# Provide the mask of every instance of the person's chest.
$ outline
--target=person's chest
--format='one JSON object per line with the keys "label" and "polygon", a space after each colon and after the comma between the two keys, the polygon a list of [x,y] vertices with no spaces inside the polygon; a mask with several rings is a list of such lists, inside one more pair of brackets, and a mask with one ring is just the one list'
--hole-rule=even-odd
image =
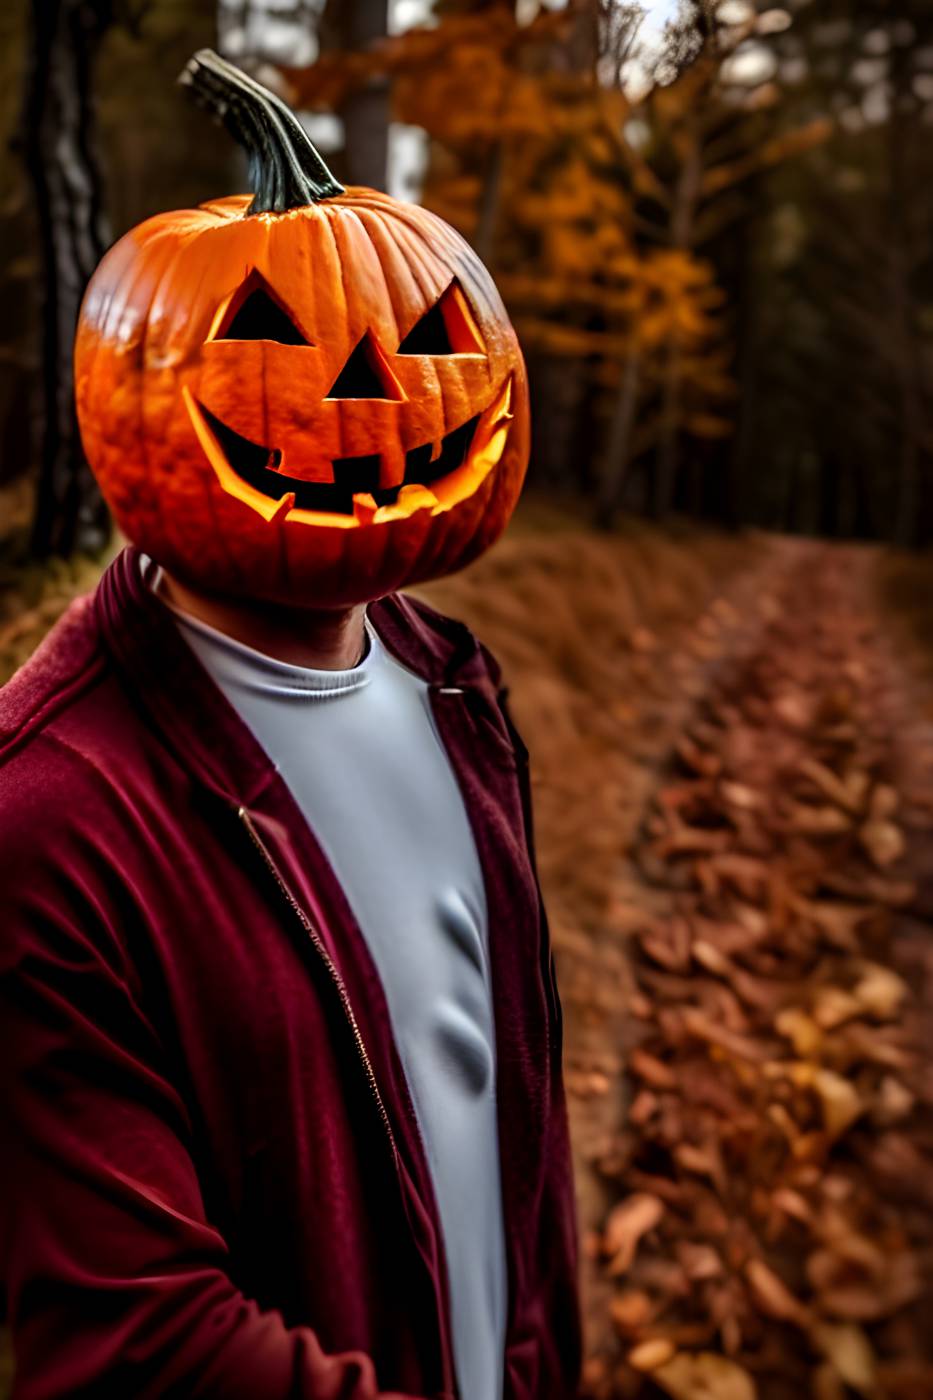
{"label": "person's chest", "polygon": [[[408,1074],[417,1092],[435,1097],[444,1090],[469,1097],[486,1085],[491,1091],[494,1034],[484,877],[460,786],[432,715],[426,683],[389,659],[375,637],[358,683],[347,685],[354,672],[338,673],[339,685],[326,689],[326,674],[307,672],[293,685],[264,683],[262,674],[220,667],[213,676],[277,768],[348,903],[379,977]],[[361,949],[331,944],[334,960],[347,976]],[[208,666],[214,657],[201,653]]]}

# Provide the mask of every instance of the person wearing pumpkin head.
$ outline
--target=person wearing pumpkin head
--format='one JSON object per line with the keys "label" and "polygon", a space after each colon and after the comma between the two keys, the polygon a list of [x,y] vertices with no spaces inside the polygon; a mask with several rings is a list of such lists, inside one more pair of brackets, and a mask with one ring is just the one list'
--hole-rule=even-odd
{"label": "person wearing pumpkin head", "polygon": [[76,342],[76,405],[87,455],[128,544],[89,597],[78,600],[0,696],[0,992],[5,1036],[0,1231],[19,1398],[216,1396],[219,1400],[370,1400],[391,1395],[469,1400],[561,1400],[576,1393],[580,1355],[574,1207],[561,1068],[561,1015],[534,857],[527,753],[510,717],[498,663],[468,629],[399,589],[461,568],[496,540],[515,505],[528,460],[528,405],[522,354],[489,275],[469,246],[437,217],[368,189],[341,189],[282,102],[208,50],[188,67],[189,87],[249,150],[253,193],[150,219],[110,250],[87,289]]}

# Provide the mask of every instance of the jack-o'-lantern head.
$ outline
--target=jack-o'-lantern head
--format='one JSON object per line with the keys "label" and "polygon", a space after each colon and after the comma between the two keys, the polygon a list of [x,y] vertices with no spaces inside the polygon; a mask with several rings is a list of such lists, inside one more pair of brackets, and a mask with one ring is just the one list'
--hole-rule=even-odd
{"label": "jack-o'-lantern head", "polygon": [[254,193],[153,217],[125,235],[106,255],[92,278],[81,310],[75,354],[77,408],[85,452],[118,523],[127,537],[184,580],[209,591],[309,606],[336,606],[373,599],[399,587],[455,571],[484,551],[504,529],[520,492],[529,454],[526,376],[517,339],[490,276],[468,244],[436,215],[367,188],[343,189],[330,174],[292,113],[279,99],[208,49],[193,58],[183,78],[249,152]]}

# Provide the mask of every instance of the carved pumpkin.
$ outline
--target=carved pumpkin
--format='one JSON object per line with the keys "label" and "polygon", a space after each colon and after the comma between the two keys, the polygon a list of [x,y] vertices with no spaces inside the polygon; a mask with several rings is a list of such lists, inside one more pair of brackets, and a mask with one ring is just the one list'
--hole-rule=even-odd
{"label": "carved pumpkin", "polygon": [[79,319],[75,364],[78,417],[86,454],[119,526],[129,538],[184,580],[211,591],[319,606],[355,603],[462,567],[492,543],[506,525],[520,491],[528,456],[527,387],[519,345],[491,278],[469,245],[440,218],[362,186],[345,190],[335,181],[286,105],[250,78],[206,49],[195,56],[183,78],[249,152],[254,196],[235,196],[151,218],[122,238],[105,256],[90,282]]}

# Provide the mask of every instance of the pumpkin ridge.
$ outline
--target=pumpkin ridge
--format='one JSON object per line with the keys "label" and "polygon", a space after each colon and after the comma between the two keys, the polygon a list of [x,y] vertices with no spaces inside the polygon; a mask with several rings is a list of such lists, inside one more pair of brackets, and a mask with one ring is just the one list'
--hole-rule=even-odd
{"label": "pumpkin ridge", "polygon": [[[119,281],[114,281],[107,285],[108,295],[92,320],[89,311],[90,292],[86,292],[82,302],[75,344],[74,360],[75,366],[75,398],[80,420],[80,407],[95,399],[94,368],[100,358],[101,350],[105,343],[104,328],[118,293]],[[94,432],[100,450],[101,436],[92,416],[85,423],[79,430],[88,461],[97,455],[89,450],[89,430]],[[112,261],[116,261],[117,249],[121,249],[121,260],[126,259],[131,265],[135,255],[135,249],[118,244],[107,255]]]}
{"label": "pumpkin ridge", "polygon": [[410,577],[416,580],[419,576],[419,571],[423,575],[425,570],[430,570],[438,556],[448,547],[448,542],[445,536],[439,532],[425,529],[419,547],[409,562]]}
{"label": "pumpkin ridge", "polygon": [[[394,241],[404,255],[406,251],[409,255],[406,259],[414,280],[424,301],[428,303],[433,293],[432,263],[423,257],[423,248],[412,246],[407,223],[403,219],[383,216],[382,223],[388,237]],[[434,258],[434,263],[444,266],[440,259]]]}
{"label": "pumpkin ridge", "polygon": [[[148,317],[140,319],[129,342],[133,357],[138,362],[139,378],[124,384],[124,393],[133,391],[133,401],[127,406],[126,413],[138,426],[139,462],[131,485],[136,504],[144,503],[149,515],[163,523],[163,514],[159,498],[153,498],[147,441],[146,408],[145,354],[149,323]],[[142,262],[139,267],[139,275],[128,282],[121,298],[115,297],[106,310],[106,319],[98,334],[95,350],[95,361],[101,344],[112,334],[111,325],[118,325],[127,316],[128,308],[135,306],[137,289],[145,280],[153,277],[153,263]],[[176,259],[177,247],[175,241],[167,234],[153,246],[158,260],[155,265],[155,290],[161,285],[163,271]],[[115,449],[109,442],[105,449],[109,457]],[[93,373],[94,360],[89,367]]]}
{"label": "pumpkin ridge", "polygon": [[[148,397],[146,391],[147,349],[152,321],[148,314],[143,321],[139,345],[139,354],[141,373],[139,392],[139,437],[141,460],[141,473],[150,497],[155,496],[152,506],[164,531],[170,524],[166,514],[163,501],[163,491],[152,492],[152,469],[148,449],[149,437],[147,419],[147,407]],[[170,272],[177,267],[182,251],[187,251],[196,234],[192,233],[180,242],[169,244],[167,251],[162,249],[164,260],[158,266],[155,284],[149,304],[151,309],[156,306]]]}
{"label": "pumpkin ridge", "polygon": [[285,589],[290,592],[292,588],[292,581],[288,558],[287,537],[287,511],[275,524],[278,540],[278,562]]}
{"label": "pumpkin ridge", "polygon": [[216,504],[214,500],[210,482],[206,475],[202,475],[200,479],[203,493],[207,503],[207,511],[212,523],[214,537],[219,539],[222,553],[226,556],[231,569],[238,583],[242,584],[245,577],[243,568],[225,532],[221,527]]}
{"label": "pumpkin ridge", "polygon": [[[108,301],[102,320],[91,323],[103,343],[115,339],[117,326],[135,302],[137,290],[151,274],[151,267],[145,259],[140,259],[135,271],[135,275],[117,284],[114,296]],[[170,230],[166,229],[164,243],[169,244],[172,237]],[[156,245],[151,244],[146,246],[150,256]]]}
{"label": "pumpkin ridge", "polygon": [[396,339],[392,346],[382,345],[383,351],[389,354],[393,353],[400,334],[396,309],[378,247],[375,244],[368,226],[355,209],[348,209],[343,211],[346,216],[342,222],[346,224],[348,220],[353,231],[353,238],[362,243],[365,242],[373,261],[378,268],[387,302],[392,312],[393,332]]}
{"label": "pumpkin ridge", "polygon": [[[339,292],[339,302],[337,306],[337,323],[347,328],[348,350],[352,344],[353,336],[348,327],[349,309],[344,281],[345,270],[342,253],[334,224],[330,218],[322,219],[322,227],[325,228],[331,241],[339,275],[334,286]],[[341,437],[341,449],[344,444]]]}
{"label": "pumpkin ridge", "polygon": [[[149,303],[149,309],[143,323],[140,345],[141,366],[145,373],[147,367],[147,351],[150,343],[153,325],[157,318],[156,314],[160,307],[160,299],[164,294],[168,283],[170,293],[174,290],[171,286],[171,280],[179,265],[199,236],[198,230],[192,230],[188,235],[169,247],[167,257],[157,273],[156,281]],[[209,264],[207,258],[200,274],[192,289],[192,300],[196,302],[207,275]]]}
{"label": "pumpkin ridge", "polygon": [[[405,318],[399,314],[397,298],[403,305],[411,300],[411,291],[407,289],[400,295],[397,290],[393,295],[393,286],[397,286],[401,274],[406,274],[410,280],[410,287],[420,296],[424,295],[420,284],[397,242],[392,237],[384,219],[380,218],[376,212],[367,207],[365,221],[359,211],[355,211],[363,222],[375,251],[388,292],[396,324],[397,344],[401,342],[409,327]],[[386,257],[392,258],[394,265],[387,270]]]}
{"label": "pumpkin ridge", "polygon": [[[419,268],[429,276],[436,272],[436,281],[440,283],[439,298],[450,284],[459,277],[459,270],[450,262],[436,257],[417,229],[411,227],[403,221],[399,221],[399,236],[395,241],[407,265],[411,268],[424,300],[429,302],[432,294],[425,290],[414,268]],[[427,262],[421,255],[426,250],[431,256],[431,261]],[[445,401],[445,423],[447,420],[447,407]],[[406,334],[410,327],[406,327]]]}

